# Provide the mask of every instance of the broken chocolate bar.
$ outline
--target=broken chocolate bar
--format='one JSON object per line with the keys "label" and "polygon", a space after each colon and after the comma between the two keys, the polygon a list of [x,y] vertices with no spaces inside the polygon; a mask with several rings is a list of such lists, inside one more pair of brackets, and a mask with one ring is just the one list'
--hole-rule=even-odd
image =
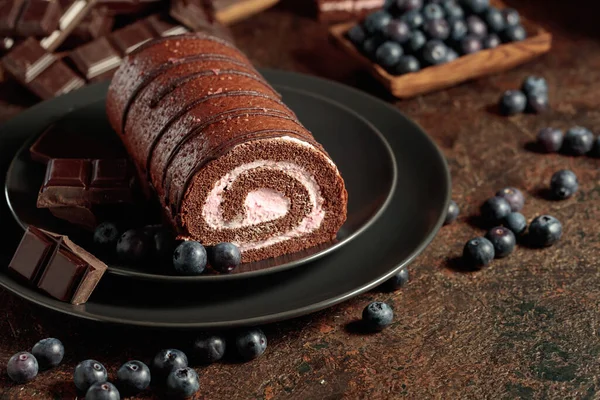
{"label": "broken chocolate bar", "polygon": [[28,0],[24,6],[16,26],[16,35],[23,37],[42,37],[51,34],[58,26],[62,11],[58,0]]}
{"label": "broken chocolate bar", "polygon": [[9,270],[30,282],[42,291],[59,300],[77,305],[87,301],[106,270],[107,266],[91,254],[75,244],[67,237],[49,232],[30,226],[26,231],[9,265]]}

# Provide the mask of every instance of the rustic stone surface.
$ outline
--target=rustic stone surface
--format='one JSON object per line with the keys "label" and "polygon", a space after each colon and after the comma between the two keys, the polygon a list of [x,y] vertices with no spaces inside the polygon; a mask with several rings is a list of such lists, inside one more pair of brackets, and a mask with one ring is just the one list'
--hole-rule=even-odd
{"label": "rustic stone surface", "polygon": [[[199,399],[235,399],[440,398],[507,399],[599,399],[600,385],[600,160],[533,153],[525,148],[539,129],[549,124],[564,129],[576,123],[600,131],[600,45],[597,26],[598,5],[593,2],[548,0],[508,1],[555,33],[555,48],[549,55],[507,73],[396,104],[401,110],[421,124],[435,139],[448,158],[454,182],[453,196],[463,210],[457,224],[443,228],[427,251],[411,267],[412,279],[407,287],[395,293],[371,292],[334,308],[310,316],[266,327],[270,347],[262,358],[247,364],[223,363],[200,369],[201,385]],[[176,347],[191,340],[190,333],[159,332],[124,328],[79,321],[41,309],[0,290],[0,361],[3,365],[14,352],[30,348],[39,339],[52,335],[63,339],[67,349],[65,364],[26,385],[12,385],[3,371],[0,375],[0,399],[75,399],[72,371],[78,361],[92,357],[104,363],[113,377],[120,364],[131,357],[147,361],[163,346]],[[325,29],[310,19],[290,13],[285,4],[234,27],[238,43],[258,65],[305,72],[352,84],[391,101],[376,84],[327,42]],[[484,233],[469,217],[475,215],[482,202],[502,187],[511,185],[524,189],[527,199],[524,214],[530,219],[541,213],[552,213],[564,223],[565,236],[555,247],[541,251],[519,247],[513,255],[476,274],[457,271],[452,259],[460,255],[463,244],[470,237]],[[493,106],[503,90],[518,87],[527,74],[541,74],[550,80],[552,111],[544,116],[523,115],[507,118],[495,115]],[[351,326],[369,300],[386,300],[395,307],[396,323],[379,335],[360,335]],[[563,168],[572,168],[581,180],[581,191],[570,200],[552,203],[539,194],[554,171]],[[0,120],[5,120],[34,101],[11,83],[0,87]]]}

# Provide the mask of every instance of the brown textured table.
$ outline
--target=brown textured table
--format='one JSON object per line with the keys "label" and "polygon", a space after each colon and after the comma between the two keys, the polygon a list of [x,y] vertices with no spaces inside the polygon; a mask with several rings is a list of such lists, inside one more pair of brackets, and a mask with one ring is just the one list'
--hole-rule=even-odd
{"label": "brown textured table", "polygon": [[[397,104],[398,108],[421,124],[444,150],[453,173],[453,196],[463,210],[457,224],[443,228],[426,252],[411,266],[412,279],[407,287],[391,295],[374,291],[341,305],[310,316],[266,327],[270,347],[262,358],[247,364],[223,363],[200,369],[201,385],[199,399],[335,399],[339,398],[546,399],[600,399],[600,160],[531,153],[525,149],[540,128],[550,125],[566,128],[577,123],[600,131],[600,32],[597,28],[598,3],[589,1],[513,0],[508,2],[548,28],[555,36],[555,47],[549,55],[512,71]],[[105,364],[113,375],[121,363],[132,357],[148,361],[161,346],[177,347],[190,340],[194,333],[162,332],[114,327],[76,320],[38,308],[6,292],[0,291],[0,361],[3,365],[13,352],[30,348],[40,337],[55,336],[63,340],[67,349],[66,361],[58,369],[44,373],[27,385],[12,385],[2,370],[0,377],[0,399],[75,399],[71,376],[76,362],[92,356]],[[259,65],[310,73],[352,84],[393,102],[376,84],[328,42],[325,28],[289,8],[289,2],[234,27],[239,46]],[[464,241],[483,232],[469,222],[483,201],[501,187],[510,185],[524,189],[528,200],[524,212],[529,219],[540,213],[552,213],[564,223],[565,237],[553,248],[542,250],[519,248],[513,255],[476,274],[454,271],[449,260],[460,255]],[[490,110],[503,90],[517,87],[527,74],[542,74],[550,82],[553,111],[543,116],[521,115],[509,118],[500,117]],[[357,318],[368,301],[377,299],[392,303],[396,316],[394,326],[378,335],[358,335],[345,327]],[[580,176],[581,190],[573,199],[555,203],[538,196],[554,171],[563,168],[571,168]],[[34,99],[12,84],[3,84],[0,90],[0,120],[5,120],[33,103]]]}

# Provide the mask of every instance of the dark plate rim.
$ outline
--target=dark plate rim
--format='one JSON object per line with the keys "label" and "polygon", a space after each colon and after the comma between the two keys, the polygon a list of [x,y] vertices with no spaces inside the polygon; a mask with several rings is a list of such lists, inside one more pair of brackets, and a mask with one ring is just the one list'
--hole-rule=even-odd
{"label": "dark plate rim", "polygon": [[[212,281],[223,281],[244,279],[268,275],[296,268],[326,256],[348,244],[373,225],[389,206],[397,185],[398,170],[396,158],[390,145],[384,135],[369,121],[355,111],[339,103],[321,95],[283,85],[273,85],[276,87],[318,99],[341,109],[345,112],[352,115],[370,128],[373,133],[377,136],[388,154],[392,168],[392,182],[385,200],[377,211],[368,221],[346,238],[316,253],[302,258],[259,270],[230,274],[211,274],[191,276],[163,275],[116,268],[108,264],[108,273],[133,279],[172,283],[181,282]],[[8,179],[20,155],[27,150],[38,135],[31,135],[19,149],[11,161],[7,170],[4,188],[5,199],[12,216],[24,232],[29,226],[21,220],[15,211],[9,194]],[[97,85],[109,85],[105,82]]]}

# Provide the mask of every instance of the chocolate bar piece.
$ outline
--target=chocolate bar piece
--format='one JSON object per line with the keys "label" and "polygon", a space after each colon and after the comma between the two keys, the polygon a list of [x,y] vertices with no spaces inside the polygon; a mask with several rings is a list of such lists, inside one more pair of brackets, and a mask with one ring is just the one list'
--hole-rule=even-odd
{"label": "chocolate bar piece", "polygon": [[85,81],[71,70],[63,61],[57,60],[30,82],[28,88],[42,99],[49,99],[69,92],[85,85]]}
{"label": "chocolate bar piece", "polygon": [[0,36],[12,36],[16,27],[17,22],[24,4],[24,0],[0,0]]}
{"label": "chocolate bar piece", "polygon": [[215,19],[214,8],[211,1],[203,0],[172,0],[169,12],[170,16],[193,31],[209,31],[214,23]]}
{"label": "chocolate bar piece", "polygon": [[322,21],[331,22],[340,22],[348,20],[357,19],[361,18],[371,12],[381,8],[385,5],[385,0],[315,0],[317,5],[318,19]]}
{"label": "chocolate bar piece", "polygon": [[91,208],[71,206],[72,207],[50,207],[48,209],[55,217],[66,221],[74,225],[82,227],[87,230],[93,231],[103,219],[98,214],[102,214],[102,212]]}
{"label": "chocolate bar piece", "polygon": [[120,55],[111,45],[105,37],[101,37],[72,51],[69,56],[79,71],[89,80],[96,78],[109,72],[114,72],[120,64],[122,59]]}
{"label": "chocolate bar piece", "polygon": [[49,232],[30,226],[26,231],[9,265],[9,270],[26,279],[42,291],[59,300],[76,304],[82,304],[87,301],[106,270],[107,266],[91,254],[75,244],[67,237]]}
{"label": "chocolate bar piece", "polygon": [[110,15],[107,9],[103,7],[95,8],[75,27],[70,36],[79,41],[79,43],[85,43],[109,34],[114,23],[114,17]]}
{"label": "chocolate bar piece", "polygon": [[144,21],[139,21],[113,32],[109,37],[109,40],[113,43],[119,52],[123,55],[128,54],[144,43],[154,38],[155,36],[153,32],[148,28]]}
{"label": "chocolate bar piece", "polygon": [[175,23],[170,17],[159,14],[155,14],[146,18],[146,22],[152,31],[158,36],[168,36],[181,34],[189,32],[187,28],[181,25]]}
{"label": "chocolate bar piece", "polygon": [[75,28],[88,14],[96,4],[97,0],[75,0],[66,8],[65,8],[59,21],[58,28],[52,32],[52,33],[40,40],[40,46],[49,52],[52,52],[58,48]]}
{"label": "chocolate bar piece", "polygon": [[50,35],[57,27],[62,13],[61,7],[58,0],[30,0],[26,2],[16,26],[16,34],[23,37],[35,36],[37,37]]}

